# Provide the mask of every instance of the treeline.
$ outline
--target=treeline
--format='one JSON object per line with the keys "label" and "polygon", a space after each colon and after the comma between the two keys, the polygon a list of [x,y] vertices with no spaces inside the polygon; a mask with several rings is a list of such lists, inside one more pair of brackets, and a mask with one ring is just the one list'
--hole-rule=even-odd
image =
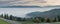
{"label": "treeline", "polygon": [[60,16],[59,15],[55,17],[51,18],[46,17],[44,18],[40,17],[36,17],[26,18],[16,17],[12,15],[5,14],[1,14],[0,17],[5,19],[17,21],[31,21],[36,23],[45,22],[60,22]]}
{"label": "treeline", "polygon": [[25,18],[18,17],[11,15],[5,14],[1,14],[0,17],[5,19],[17,21],[25,21]]}

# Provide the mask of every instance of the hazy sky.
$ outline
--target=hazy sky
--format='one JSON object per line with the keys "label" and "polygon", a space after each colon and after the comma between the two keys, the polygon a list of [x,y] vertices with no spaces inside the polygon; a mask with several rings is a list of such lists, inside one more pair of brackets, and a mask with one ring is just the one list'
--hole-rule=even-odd
{"label": "hazy sky", "polygon": [[25,5],[30,6],[35,5],[39,6],[44,5],[42,6],[53,5],[60,5],[60,0],[0,0],[0,5]]}
{"label": "hazy sky", "polygon": [[[21,6],[19,5],[28,6],[42,6],[55,5],[60,5],[60,0],[0,0],[0,6],[7,6],[14,5],[19,6],[17,5]],[[32,12],[41,11],[39,12],[47,11],[52,9],[56,9],[54,8],[0,8],[0,14],[3,13],[13,14],[13,15],[21,17],[25,16],[25,14]]]}
{"label": "hazy sky", "polygon": [[26,16],[27,13],[33,12],[37,12],[37,11],[41,12],[48,11],[52,9],[56,9],[54,8],[0,8],[0,14],[3,14],[1,13],[5,14],[6,13],[10,15],[11,14],[15,16],[22,17]]}

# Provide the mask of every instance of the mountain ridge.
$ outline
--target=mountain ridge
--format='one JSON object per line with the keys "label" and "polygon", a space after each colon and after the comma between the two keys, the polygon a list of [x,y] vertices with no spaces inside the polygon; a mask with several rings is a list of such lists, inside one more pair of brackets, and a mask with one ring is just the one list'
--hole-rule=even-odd
{"label": "mountain ridge", "polygon": [[26,16],[33,17],[46,17],[46,16],[50,18],[57,17],[55,16],[60,16],[60,9],[54,9],[49,11],[43,12],[33,12],[26,14]]}

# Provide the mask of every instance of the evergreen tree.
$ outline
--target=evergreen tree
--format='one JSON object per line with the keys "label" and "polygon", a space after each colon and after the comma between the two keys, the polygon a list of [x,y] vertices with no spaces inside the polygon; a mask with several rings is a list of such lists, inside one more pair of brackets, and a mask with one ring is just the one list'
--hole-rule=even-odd
{"label": "evergreen tree", "polygon": [[13,16],[11,14],[10,16],[10,20],[13,20]]}
{"label": "evergreen tree", "polygon": [[25,17],[24,19],[23,17],[23,21],[26,21]]}
{"label": "evergreen tree", "polygon": [[6,19],[7,18],[5,13],[4,18]]}
{"label": "evergreen tree", "polygon": [[60,16],[57,16],[57,17],[60,23]]}
{"label": "evergreen tree", "polygon": [[56,16],[53,21],[54,22],[56,22]]}
{"label": "evergreen tree", "polygon": [[8,19],[8,14],[6,14],[6,19]]}
{"label": "evergreen tree", "polygon": [[47,18],[47,22],[50,22],[50,20],[51,19]]}
{"label": "evergreen tree", "polygon": [[17,17],[17,21],[21,21],[21,18],[19,17]]}
{"label": "evergreen tree", "polygon": [[4,17],[6,19],[8,19],[8,14],[5,14]]}
{"label": "evergreen tree", "polygon": [[44,18],[41,18],[41,22],[44,22]]}
{"label": "evergreen tree", "polygon": [[1,14],[0,17],[4,18],[3,17],[3,14]]}
{"label": "evergreen tree", "polygon": [[33,21],[35,23],[39,23],[40,22],[39,18],[35,17]]}
{"label": "evergreen tree", "polygon": [[17,17],[12,16],[14,17],[12,18],[15,22],[17,19]]}

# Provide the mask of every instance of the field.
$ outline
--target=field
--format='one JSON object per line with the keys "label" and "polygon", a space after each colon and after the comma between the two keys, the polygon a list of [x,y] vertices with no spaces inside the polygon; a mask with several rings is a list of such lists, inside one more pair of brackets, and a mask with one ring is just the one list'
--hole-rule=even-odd
{"label": "field", "polygon": [[0,19],[0,24],[11,24],[5,21]]}

